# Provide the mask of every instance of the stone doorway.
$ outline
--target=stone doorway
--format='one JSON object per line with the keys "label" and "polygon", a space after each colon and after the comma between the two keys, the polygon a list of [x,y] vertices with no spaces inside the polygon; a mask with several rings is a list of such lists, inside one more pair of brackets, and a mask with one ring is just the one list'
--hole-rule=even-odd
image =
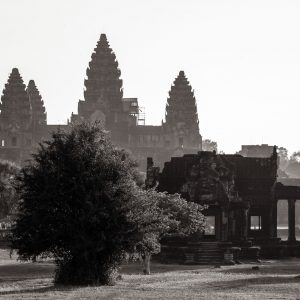
{"label": "stone doorway", "polygon": [[204,233],[205,236],[208,237],[215,237],[216,235],[216,217],[213,215],[212,215],[204,217],[206,218],[206,227]]}

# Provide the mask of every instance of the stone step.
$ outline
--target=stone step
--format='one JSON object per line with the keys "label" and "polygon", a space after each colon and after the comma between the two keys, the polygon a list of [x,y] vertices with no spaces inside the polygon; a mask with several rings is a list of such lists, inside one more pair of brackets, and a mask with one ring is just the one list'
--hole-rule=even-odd
{"label": "stone step", "polygon": [[210,259],[215,258],[219,258],[223,257],[223,255],[219,255],[207,256],[202,256],[196,255],[194,256],[200,259],[201,258],[203,258],[207,259],[205,258]]}
{"label": "stone step", "polygon": [[223,259],[223,257],[221,256],[217,256],[207,257],[203,257],[195,256],[194,259],[201,260],[212,260],[219,259]]}
{"label": "stone step", "polygon": [[205,247],[200,245],[200,246],[195,247],[195,248],[208,249],[221,249],[219,247],[213,246],[208,246],[210,247],[205,246]]}
{"label": "stone step", "polygon": [[223,264],[223,261],[215,261],[205,262],[199,261],[195,261],[195,264],[202,265],[219,265]]}
{"label": "stone step", "polygon": [[193,244],[202,245],[219,245],[219,243],[217,242],[198,242]]}
{"label": "stone step", "polygon": [[224,261],[220,258],[216,258],[214,259],[194,259],[194,261],[198,263],[199,262],[208,262],[206,263],[213,262],[220,262]]}
{"label": "stone step", "polygon": [[221,264],[223,261],[223,252],[218,243],[214,242],[207,242],[202,243],[199,243],[196,248],[195,250],[193,259],[196,264],[206,265]]}
{"label": "stone step", "polygon": [[197,248],[219,248],[219,246],[217,245],[196,245]]}
{"label": "stone step", "polygon": [[220,254],[212,255],[203,255],[195,254],[195,256],[201,258],[199,257],[209,258],[222,257],[224,256]]}
{"label": "stone step", "polygon": [[215,250],[222,251],[222,249],[215,247],[196,247],[192,249],[201,249],[209,251],[210,250]]}
{"label": "stone step", "polygon": [[223,253],[207,253],[199,252],[195,252],[195,256],[196,255],[200,257],[201,256],[206,257],[208,257],[215,256],[213,257],[218,256],[223,256]]}
{"label": "stone step", "polygon": [[206,251],[217,251],[222,252],[222,250],[218,248],[204,248],[198,247],[200,248],[193,248],[197,251],[199,250]]}
{"label": "stone step", "polygon": [[192,249],[197,249],[205,251],[220,251],[221,253],[222,249],[218,248],[208,248],[196,247],[198,248],[194,248]]}

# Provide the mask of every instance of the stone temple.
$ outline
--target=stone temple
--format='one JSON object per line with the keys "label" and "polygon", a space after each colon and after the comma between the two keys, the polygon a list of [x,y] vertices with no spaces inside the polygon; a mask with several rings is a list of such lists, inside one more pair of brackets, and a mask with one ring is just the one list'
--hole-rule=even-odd
{"label": "stone temple", "polygon": [[[178,193],[188,201],[192,201],[207,207],[204,212],[208,222],[207,230],[199,236],[181,237],[173,237],[164,241],[160,255],[164,261],[188,263],[222,262],[224,256],[223,252],[228,250],[233,251],[238,249],[244,258],[253,258],[260,251],[260,255],[267,258],[285,256],[300,256],[300,242],[296,240],[295,223],[296,201],[300,199],[300,186],[291,179],[280,180],[277,175],[278,165],[278,156],[276,146],[269,157],[245,157],[239,154],[217,154],[216,152],[200,151],[196,154],[188,154],[181,157],[173,157],[165,163],[162,170],[156,166],[152,158],[148,158],[148,162],[146,184],[148,188],[157,187],[158,191],[173,193]],[[277,222],[278,202],[284,200],[288,202],[288,237],[286,241],[277,236]]]}
{"label": "stone temple", "polygon": [[165,120],[160,126],[153,126],[145,125],[143,109],[139,107],[137,98],[123,98],[123,84],[120,71],[116,57],[108,42],[106,35],[102,33],[93,53],[86,72],[84,100],[78,100],[78,114],[72,113],[67,125],[47,125],[47,116],[43,100],[34,81],[30,80],[26,88],[17,68],[13,69],[4,88],[1,100],[0,127],[0,159],[10,160],[20,164],[27,160],[40,142],[50,137],[51,132],[59,128],[68,130],[69,124],[84,121],[100,121],[106,130],[110,131],[111,139],[115,144],[128,150],[138,161],[142,170],[146,170],[146,157],[151,156],[161,165],[172,156],[181,156],[188,153],[196,153],[202,148],[202,139],[200,135],[196,101],[192,88],[184,72],[180,71],[169,91],[166,107]]}

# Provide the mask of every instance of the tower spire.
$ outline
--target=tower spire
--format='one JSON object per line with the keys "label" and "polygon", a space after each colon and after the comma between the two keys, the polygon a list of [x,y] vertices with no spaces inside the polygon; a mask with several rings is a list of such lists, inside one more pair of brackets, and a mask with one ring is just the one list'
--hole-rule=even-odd
{"label": "tower spire", "polygon": [[0,118],[3,128],[15,127],[25,129],[29,127],[31,123],[31,105],[27,94],[25,89],[25,85],[21,76],[17,68],[13,68],[3,91],[3,95],[1,97],[1,111]]}
{"label": "tower spire", "polygon": [[30,80],[26,91],[30,101],[32,109],[32,121],[34,128],[38,125],[46,125],[47,121],[46,111],[44,105],[44,103],[41,96],[39,91],[36,86],[34,80]]}
{"label": "tower spire", "polygon": [[101,34],[100,38],[95,49],[91,56],[91,60],[86,71],[87,78],[84,83],[85,87],[84,97],[85,99],[85,104],[81,104],[78,109],[78,113],[85,118],[89,118],[94,111],[99,110],[106,115],[107,120],[117,111],[122,111],[122,97],[123,99],[122,81],[120,78],[121,74],[116,57],[108,42],[107,38],[105,34]]}
{"label": "tower spire", "polygon": [[184,123],[187,128],[192,129],[199,131],[199,124],[197,110],[196,100],[190,84],[185,75],[184,71],[180,71],[173,84],[169,92],[169,96],[167,100],[166,111],[166,123],[172,126],[176,125],[178,123]]}
{"label": "tower spire", "polygon": [[196,101],[193,90],[186,77],[184,71],[180,71],[178,75],[174,81],[169,92],[169,96],[167,100],[166,111],[166,122],[164,126],[168,132],[172,132],[177,136],[178,140],[177,144],[179,148],[189,150],[201,150],[202,146],[202,140],[201,136],[199,132],[199,125]]}

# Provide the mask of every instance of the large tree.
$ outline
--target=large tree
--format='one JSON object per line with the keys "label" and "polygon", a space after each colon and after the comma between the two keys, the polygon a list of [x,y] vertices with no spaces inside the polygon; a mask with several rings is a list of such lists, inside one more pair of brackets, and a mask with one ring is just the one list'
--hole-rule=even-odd
{"label": "large tree", "polygon": [[114,148],[105,134],[97,125],[80,124],[72,128],[71,132],[58,132],[54,133],[51,140],[40,146],[31,163],[24,167],[19,178],[18,191],[20,198],[19,212],[12,238],[12,246],[23,260],[35,260],[38,255],[53,255],[57,265],[56,282],[67,284],[112,284],[116,274],[116,270],[122,259],[125,252],[130,250],[136,242],[138,237],[138,227],[129,220],[131,203],[136,187],[135,181],[136,175],[135,164],[124,151]]}

